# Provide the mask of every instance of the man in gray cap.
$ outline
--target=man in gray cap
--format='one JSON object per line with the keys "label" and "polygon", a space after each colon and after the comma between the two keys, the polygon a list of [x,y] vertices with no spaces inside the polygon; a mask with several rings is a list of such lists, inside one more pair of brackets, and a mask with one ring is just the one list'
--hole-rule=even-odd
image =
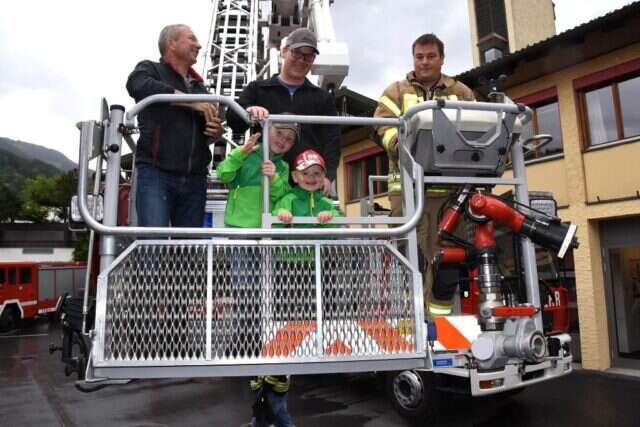
{"label": "man in gray cap", "polygon": [[[250,82],[240,96],[238,102],[256,119],[261,120],[268,117],[269,113],[278,114],[285,112],[304,115],[336,116],[335,98],[328,92],[312,84],[306,77],[310,70],[318,53],[316,36],[311,30],[300,28],[289,34],[281,51],[283,60],[280,72],[269,79]],[[327,178],[325,178],[324,193],[328,194],[331,187],[331,181],[335,180],[340,156],[340,135],[338,126],[305,124],[301,126],[301,134],[298,143],[284,156],[291,166],[298,154],[308,149],[312,149],[320,153],[326,161]],[[248,126],[241,118],[229,110],[227,114],[227,123],[235,133],[245,132]]]}

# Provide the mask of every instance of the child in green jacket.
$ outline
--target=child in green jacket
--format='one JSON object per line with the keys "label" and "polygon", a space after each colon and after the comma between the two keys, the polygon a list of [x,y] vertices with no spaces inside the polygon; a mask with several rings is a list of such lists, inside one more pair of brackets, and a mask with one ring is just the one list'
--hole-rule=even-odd
{"label": "child in green jacket", "polygon": [[[292,177],[297,186],[277,202],[273,210],[273,214],[278,216],[281,222],[286,225],[290,224],[294,216],[316,216],[321,226],[336,226],[328,223],[332,218],[341,215],[334,207],[331,200],[323,196],[322,190],[326,174],[325,169],[325,162],[321,155],[312,149],[308,149],[298,155],[295,160],[295,169],[292,173]],[[314,224],[298,224],[297,227],[314,227]]]}
{"label": "child in green jacket", "polygon": [[[294,146],[299,136],[298,124],[282,123],[275,123],[270,126],[269,137],[270,156],[268,161],[263,161],[262,151],[257,143],[260,133],[251,136],[244,145],[233,150],[216,168],[218,177],[222,182],[229,183],[229,192],[225,212],[225,225],[233,227],[258,228],[262,226],[263,198],[262,183],[264,175],[270,178],[269,192],[271,205],[290,191],[289,178],[289,166],[281,157]],[[260,336],[261,320],[258,315],[263,298],[260,288],[260,270],[254,267],[259,264],[259,252],[249,252],[232,259],[231,275],[235,293],[247,295],[250,301],[236,306],[236,320],[239,325],[238,329],[244,330],[247,348],[241,350],[240,356],[249,355],[253,357],[260,356],[262,344]],[[287,425],[292,425],[286,403],[286,392],[289,387],[289,376],[268,376],[257,378],[251,381],[252,390],[256,391],[265,387],[264,393],[259,393],[256,405],[264,411],[267,405],[271,415],[282,421]],[[255,418],[250,425],[257,425]]]}
{"label": "child in green jacket", "polygon": [[298,137],[298,124],[280,123],[271,125],[269,134],[270,148],[270,159],[263,162],[263,158],[257,142],[261,134],[257,133],[251,136],[244,145],[233,150],[229,154],[216,168],[217,176],[221,181],[229,184],[229,192],[225,212],[225,225],[234,227],[253,228],[261,227],[261,216],[263,211],[262,182],[263,175],[270,178],[269,195],[272,204],[290,191],[289,178],[289,166],[281,157],[292,148]]}

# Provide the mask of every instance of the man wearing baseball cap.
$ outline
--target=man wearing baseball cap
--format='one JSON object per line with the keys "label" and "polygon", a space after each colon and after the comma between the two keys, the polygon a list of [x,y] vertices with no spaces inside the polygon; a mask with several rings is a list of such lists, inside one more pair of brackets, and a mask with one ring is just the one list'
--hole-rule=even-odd
{"label": "man wearing baseball cap", "polygon": [[[299,154],[295,160],[292,175],[294,181],[297,185],[286,195],[279,200],[272,211],[285,225],[289,225],[294,217],[307,216],[315,216],[322,226],[334,226],[327,224],[332,218],[341,215],[334,207],[331,200],[323,196],[322,189],[326,174],[326,164],[321,155],[312,149],[308,149]],[[314,227],[314,224],[299,224],[295,227]]]}
{"label": "man wearing baseball cap", "polygon": [[[308,29],[300,28],[289,34],[281,51],[282,63],[280,73],[266,80],[257,80],[249,83],[240,96],[238,101],[251,115],[254,119],[263,120],[270,114],[281,114],[286,111],[302,115],[336,116],[335,100],[330,93],[312,84],[306,77],[319,53],[315,34]],[[331,183],[335,179],[340,156],[340,135],[338,127],[333,125],[301,124],[300,138],[296,146],[286,154],[285,158],[293,169],[296,156],[307,149],[313,149],[323,156],[326,162],[326,175],[322,189],[325,195],[329,194]],[[229,110],[227,114],[227,122],[235,133],[243,133],[249,126],[237,115]]]}

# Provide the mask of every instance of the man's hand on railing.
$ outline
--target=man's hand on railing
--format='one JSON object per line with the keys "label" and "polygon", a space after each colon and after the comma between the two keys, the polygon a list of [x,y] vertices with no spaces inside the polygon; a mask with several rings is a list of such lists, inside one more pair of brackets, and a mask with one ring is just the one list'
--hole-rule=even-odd
{"label": "man's hand on railing", "polygon": [[205,125],[205,129],[203,133],[207,136],[212,138],[215,140],[219,139],[223,133],[223,129],[221,121],[217,116],[211,121],[207,121]]}
{"label": "man's hand on railing", "polygon": [[266,119],[269,115],[269,111],[265,108],[260,106],[251,106],[246,109],[246,111],[250,113],[252,119],[258,120],[262,120]]}
{"label": "man's hand on railing", "polygon": [[218,116],[218,109],[212,104],[204,102],[197,102],[195,103],[182,103],[176,104],[190,109],[203,115],[205,122],[205,128],[203,132],[206,136],[216,139],[220,138],[223,132],[222,123]]}
{"label": "man's hand on railing", "polygon": [[219,121],[218,116],[218,111],[216,107],[212,104],[204,102],[197,102],[193,103],[179,103],[179,105],[192,109],[194,111],[201,113],[204,117],[206,123],[213,122],[217,120]]}
{"label": "man's hand on railing", "polygon": [[[218,116],[218,109],[214,104],[206,102],[196,102],[192,103],[186,102],[173,103],[174,105],[190,109],[203,115],[205,122],[205,128],[203,132],[206,136],[216,139],[220,138],[223,132],[222,124],[220,119]],[[184,95],[184,93],[176,89],[175,94],[180,95]]]}

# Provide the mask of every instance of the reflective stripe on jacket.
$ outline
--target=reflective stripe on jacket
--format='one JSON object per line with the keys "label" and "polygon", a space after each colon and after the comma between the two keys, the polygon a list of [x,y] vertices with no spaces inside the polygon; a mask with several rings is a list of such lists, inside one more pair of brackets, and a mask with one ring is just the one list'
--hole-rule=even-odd
{"label": "reflective stripe on jacket", "polygon": [[255,378],[250,381],[250,386],[252,391],[257,391],[266,383],[270,386],[275,393],[285,394],[289,390],[291,382],[291,379],[289,375],[283,375],[281,376],[259,376]]}
{"label": "reflective stripe on jacket", "polygon": [[[451,77],[443,74],[437,84],[428,89],[415,77],[415,73],[412,71],[406,75],[405,79],[393,83],[386,88],[380,98],[374,114],[375,118],[392,118],[400,116],[411,107],[426,100],[442,99],[471,101],[475,100],[473,93],[467,86]],[[383,146],[389,157],[389,172],[388,189],[389,193],[400,193],[400,176],[397,164],[398,155],[397,148],[398,132],[396,127],[381,126],[376,128],[376,132],[380,138]]]}

